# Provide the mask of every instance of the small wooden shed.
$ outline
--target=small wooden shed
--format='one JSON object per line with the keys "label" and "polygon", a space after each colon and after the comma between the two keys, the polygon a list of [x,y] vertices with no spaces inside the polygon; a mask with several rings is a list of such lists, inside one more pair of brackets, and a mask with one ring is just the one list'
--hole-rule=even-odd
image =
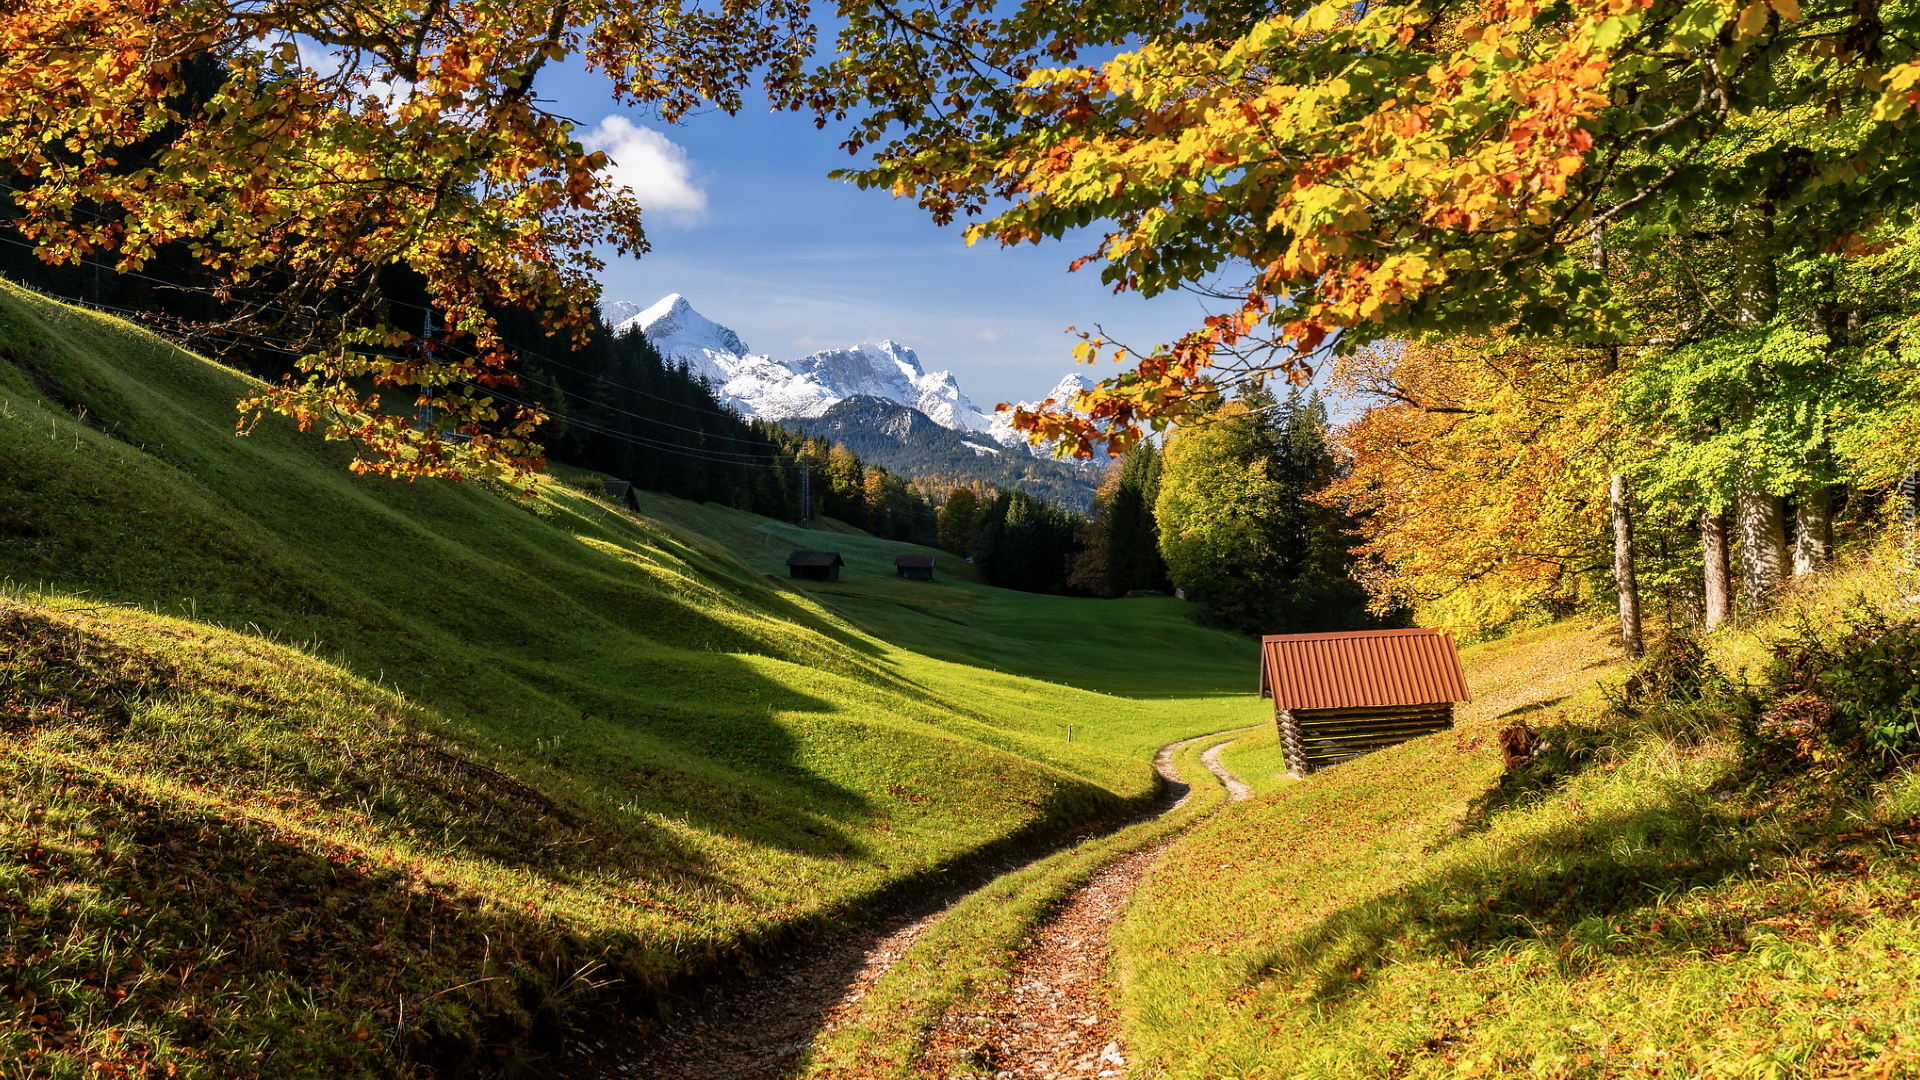
{"label": "small wooden shed", "polygon": [[1278,733],[1290,770],[1298,775],[1452,726],[1454,703],[1471,700],[1451,634],[1425,629],[1266,636],[1262,640],[1260,695],[1273,700]]}
{"label": "small wooden shed", "polygon": [[934,580],[934,572],[936,560],[934,556],[908,555],[897,555],[895,559],[896,571],[901,578],[930,581]]}
{"label": "small wooden shed", "polygon": [[794,550],[787,560],[791,578],[830,581],[839,581],[840,569],[846,564],[839,552]]}

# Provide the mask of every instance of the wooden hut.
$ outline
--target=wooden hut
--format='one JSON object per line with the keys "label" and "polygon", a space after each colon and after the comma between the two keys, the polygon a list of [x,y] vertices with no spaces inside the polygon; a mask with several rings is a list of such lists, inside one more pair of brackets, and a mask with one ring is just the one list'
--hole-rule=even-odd
{"label": "wooden hut", "polygon": [[895,559],[896,571],[899,577],[915,580],[934,581],[934,571],[936,560],[934,556],[909,555],[897,555]]}
{"label": "wooden hut", "polygon": [[839,581],[840,569],[846,564],[839,552],[794,550],[787,560],[791,578],[827,581]]}
{"label": "wooden hut", "polygon": [[1454,643],[1449,634],[1424,629],[1266,636],[1262,642],[1260,694],[1273,700],[1278,733],[1290,769],[1298,775],[1452,726],[1454,703],[1470,700]]}

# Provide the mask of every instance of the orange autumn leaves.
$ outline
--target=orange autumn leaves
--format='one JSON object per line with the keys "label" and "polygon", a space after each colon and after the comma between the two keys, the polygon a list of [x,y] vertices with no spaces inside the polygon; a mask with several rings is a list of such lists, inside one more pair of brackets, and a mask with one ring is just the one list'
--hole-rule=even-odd
{"label": "orange autumn leaves", "polygon": [[[398,0],[23,0],[0,13],[0,159],[22,230],[48,261],[96,260],[138,272],[164,249],[185,250],[232,317],[212,331],[294,353],[305,375],[273,386],[243,406],[274,411],[360,447],[356,469],[404,476],[508,473],[538,466],[540,411],[503,402],[485,391],[514,385],[515,357],[495,319],[504,308],[536,309],[551,333],[579,336],[590,324],[601,247],[645,250],[639,205],[599,181],[608,159],[579,146],[569,121],[543,106],[533,84],[546,65],[578,53],[615,78],[624,100],[674,116],[706,100],[734,107],[750,74],[798,48],[796,4],[730,4],[702,13],[583,0],[559,6],[527,0],[455,0],[423,6]],[[384,308],[381,276],[398,269],[419,275],[435,311],[430,331],[418,313],[399,319]],[[439,424],[413,424],[414,404],[432,404]]]}
{"label": "orange autumn leaves", "polygon": [[1620,435],[1609,384],[1595,357],[1494,341],[1370,348],[1342,361],[1334,380],[1340,391],[1370,400],[1371,408],[1339,433],[1349,467],[1319,498],[1355,515],[1363,540],[1361,577],[1380,611],[1401,605],[1419,609],[1423,624],[1479,629],[1564,610],[1574,603],[1606,513],[1606,479]]}
{"label": "orange autumn leaves", "polygon": [[[1605,4],[1549,34],[1533,5],[1487,4],[1468,17],[1448,19],[1419,5],[1377,8],[1353,19],[1351,5],[1331,3],[1265,21],[1240,40],[1217,46],[1151,43],[1100,68],[1039,73],[1027,81],[1032,110],[1057,119],[1058,142],[1039,136],[994,166],[1018,178],[1017,205],[971,233],[1007,241],[1038,238],[1061,215],[1092,210],[1116,220],[1097,251],[1116,287],[1152,293],[1220,271],[1228,258],[1248,265],[1251,277],[1232,295],[1233,307],[1161,352],[1133,361],[1133,369],[1075,402],[1086,416],[1023,414],[1018,421],[1039,435],[1064,436],[1083,456],[1142,422],[1179,419],[1220,358],[1265,337],[1283,348],[1276,364],[1297,379],[1308,356],[1343,330],[1399,322],[1430,293],[1485,264],[1510,258],[1558,225],[1569,184],[1595,143],[1583,124],[1608,103],[1607,54],[1597,40],[1605,21],[1634,18],[1641,3]],[[1071,116],[1106,109],[1117,121],[1094,135],[1071,134]]]}
{"label": "orange autumn leaves", "polygon": [[1192,417],[1218,384],[1264,373],[1302,379],[1323,349],[1427,331],[1482,333],[1529,321],[1590,330],[1604,324],[1590,293],[1598,284],[1559,257],[1599,220],[1643,206],[1645,195],[1598,199],[1592,165],[1613,169],[1623,154],[1668,140],[1681,150],[1712,133],[1693,120],[1726,106],[1709,92],[1717,62],[1739,62],[1747,40],[1799,16],[1793,0],[1743,5],[1715,0],[1581,0],[1569,4],[1485,0],[1474,5],[1324,3],[1254,23],[1237,36],[1185,36],[1175,26],[1103,64],[1035,71],[1023,80],[1010,110],[1020,117],[1013,133],[950,146],[910,145],[860,176],[939,209],[968,194],[1010,201],[968,235],[1009,244],[1061,237],[1092,224],[1101,232],[1090,262],[1116,290],[1153,294],[1182,287],[1213,297],[1219,312],[1173,344],[1133,353],[1095,335],[1079,351],[1080,360],[1116,359],[1122,371],[1076,399],[1016,414],[1016,426],[1082,456],[1133,445],[1142,429]]}

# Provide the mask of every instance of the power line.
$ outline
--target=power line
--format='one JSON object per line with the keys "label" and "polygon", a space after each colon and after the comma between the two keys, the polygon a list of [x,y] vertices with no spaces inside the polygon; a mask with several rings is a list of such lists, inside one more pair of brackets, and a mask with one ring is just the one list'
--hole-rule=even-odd
{"label": "power line", "polygon": [[[513,372],[515,378],[558,392],[590,407],[599,408],[675,430],[749,446],[771,445],[773,440],[744,438],[687,427],[604,403],[558,385],[534,378],[522,372]],[[586,375],[614,388],[682,407],[706,415],[712,414],[699,406],[615,382],[583,369],[564,364],[530,350],[515,348],[516,353]],[[109,270],[117,274],[155,283],[182,291],[214,296],[214,291],[203,287],[180,284],[137,272],[119,270],[101,263],[83,259],[80,264]],[[153,321],[156,315],[61,295],[56,298],[66,302],[97,307],[135,316],[145,321]],[[465,359],[478,360],[477,354],[440,344],[440,350]],[[399,301],[386,302],[430,313],[431,307]],[[34,245],[1,235],[1,241],[32,250]],[[272,305],[257,305],[260,310],[293,315],[298,314]],[[257,341],[279,341],[292,344],[289,340],[256,335]],[[291,350],[265,346],[287,355],[301,355]],[[228,343],[238,343],[230,337]]]}
{"label": "power line", "polygon": [[[564,424],[646,448],[652,448],[712,462],[750,467],[782,469],[789,467],[787,463],[777,461],[763,462],[724,456],[727,451],[713,451],[704,453],[606,428],[570,417],[555,417],[541,406],[523,401],[496,389],[461,380],[461,384],[473,387],[506,402],[537,411]],[[770,447],[776,454],[778,447]]]}

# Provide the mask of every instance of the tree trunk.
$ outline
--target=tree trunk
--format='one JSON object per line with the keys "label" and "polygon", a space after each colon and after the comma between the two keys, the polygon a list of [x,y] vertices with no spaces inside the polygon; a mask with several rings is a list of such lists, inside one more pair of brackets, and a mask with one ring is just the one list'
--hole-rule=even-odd
{"label": "tree trunk", "polygon": [[1825,568],[1830,560],[1832,544],[1832,489],[1822,485],[1807,493],[1797,505],[1795,537],[1793,552],[1793,574],[1798,575],[1811,573]]}
{"label": "tree trunk", "polygon": [[1765,325],[1773,318],[1777,308],[1778,276],[1771,242],[1773,234],[1773,206],[1763,202],[1736,213],[1734,224],[1734,246],[1732,254],[1732,320],[1737,327],[1744,329]]}
{"label": "tree trunk", "polygon": [[1614,571],[1618,593],[1618,603],[1623,647],[1629,657],[1638,658],[1643,652],[1642,627],[1633,552],[1632,525],[1624,475],[1615,474],[1611,477],[1609,499],[1614,541]]}
{"label": "tree trunk", "polygon": [[1739,557],[1742,603],[1749,609],[1755,608],[1786,576],[1791,566],[1786,542],[1784,502],[1781,498],[1759,490],[1743,479],[1737,494],[1737,524],[1740,547]]}
{"label": "tree trunk", "polygon": [[1726,518],[1722,514],[1712,511],[1703,511],[1700,526],[1704,566],[1704,619],[1706,629],[1712,630],[1725,622],[1730,615],[1731,597],[1729,583]]}

